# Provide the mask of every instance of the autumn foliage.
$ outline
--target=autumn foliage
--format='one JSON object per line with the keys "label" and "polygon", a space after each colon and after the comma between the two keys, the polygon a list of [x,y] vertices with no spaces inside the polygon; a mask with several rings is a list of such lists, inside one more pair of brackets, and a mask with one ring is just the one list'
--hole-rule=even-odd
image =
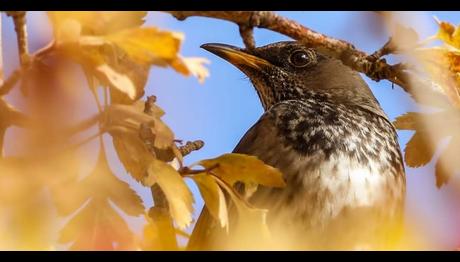
{"label": "autumn foliage", "polygon": [[[3,190],[2,205],[8,209],[8,214],[25,221],[18,225],[20,244],[13,248],[38,249],[54,249],[55,244],[40,237],[41,232],[48,222],[46,217],[40,220],[41,207],[28,205],[27,201],[36,202],[42,190],[51,191],[51,198],[40,201],[40,205],[55,205],[60,217],[70,217],[59,233],[58,242],[69,245],[71,250],[179,250],[175,234],[184,234],[183,230],[191,225],[192,220],[194,197],[184,180],[188,178],[195,181],[211,213],[220,223],[222,227],[228,227],[227,203],[223,192],[229,193],[240,212],[250,212],[252,208],[232,187],[237,180],[253,185],[280,186],[284,184],[280,172],[252,156],[228,154],[212,159],[205,159],[190,167],[182,166],[183,157],[174,133],[161,119],[165,112],[156,105],[154,95],[144,99],[144,91],[150,68],[155,66],[168,67],[185,76],[194,75],[201,83],[209,74],[204,65],[208,62],[205,58],[185,57],[179,54],[183,34],[143,26],[146,12],[47,12],[54,31],[54,41],[35,54],[28,56],[20,72],[21,76],[20,87],[24,95],[37,95],[29,103],[42,107],[32,115],[23,114],[1,99],[0,131],[2,137],[8,127],[15,124],[27,129],[30,133],[25,136],[35,142],[21,157],[2,157],[0,164],[2,185],[9,183],[15,192]],[[66,111],[56,115],[49,112],[56,110],[59,102],[45,103],[51,99],[67,99],[70,91],[72,95],[89,92],[93,95],[97,110],[92,117],[78,123],[67,121]],[[87,174],[79,175],[76,168],[87,160],[75,155],[79,147],[89,141],[100,138],[100,145],[96,163]],[[120,176],[129,175],[145,187],[152,187],[153,194],[161,195],[154,207],[145,207],[140,197]],[[125,168],[127,174],[114,174],[108,162],[106,147],[102,138],[103,134],[109,134],[119,160]],[[120,211],[129,216],[145,216],[146,224],[142,236],[134,235]],[[96,132],[88,137],[75,139],[78,134],[93,126],[97,126]],[[49,84],[49,94],[39,94],[37,89]],[[71,86],[73,81],[83,86]]]}
{"label": "autumn foliage", "polygon": [[[249,218],[264,230],[267,211],[252,206],[235,188],[236,184],[244,185],[247,193],[254,192],[258,185],[281,188],[285,185],[281,173],[253,156],[228,153],[187,166],[183,165],[183,158],[194,149],[187,150],[173,131],[161,119],[165,113],[155,102],[155,96],[144,92],[151,67],[167,67],[183,76],[194,76],[202,83],[209,75],[206,59],[198,57],[184,57],[179,52],[185,36],[181,33],[144,25],[146,12],[47,12],[55,39],[34,54],[20,53],[21,67],[4,78],[0,87],[0,214],[13,222],[0,238],[0,248],[5,249],[61,249],[61,245],[72,250],[180,250],[185,248],[177,243],[177,235],[189,237],[185,230],[193,224],[194,196],[184,179],[189,179],[196,184],[209,212],[221,228],[238,227],[229,223],[229,209],[235,208],[239,216]],[[454,173],[460,171],[460,162],[455,159],[460,145],[458,112],[460,105],[460,28],[439,20],[439,32],[430,39],[420,41],[415,32],[405,29],[404,38],[397,45],[398,52],[416,57],[421,62],[417,72],[430,80],[432,87],[446,99],[445,103],[430,112],[410,112],[396,119],[395,125],[398,129],[416,131],[404,150],[405,163],[411,167],[420,167],[430,162],[440,141],[450,137],[448,144],[442,151],[435,170],[437,186],[445,184]],[[19,154],[12,156],[3,155],[4,137],[8,128],[15,128]],[[142,186],[151,188],[154,206],[146,206],[135,190],[126,182],[131,178]],[[115,174],[107,156],[108,147],[113,148],[126,173]],[[145,224],[141,235],[134,234],[128,225],[129,217],[143,217]],[[14,89],[19,89],[21,111],[3,97]],[[93,157],[80,150],[82,146],[97,138],[100,143]],[[53,235],[58,219],[64,219],[57,236]],[[441,46],[428,46],[434,38],[443,41]],[[74,111],[92,111],[83,119]],[[7,12],[15,19],[22,14]]]}

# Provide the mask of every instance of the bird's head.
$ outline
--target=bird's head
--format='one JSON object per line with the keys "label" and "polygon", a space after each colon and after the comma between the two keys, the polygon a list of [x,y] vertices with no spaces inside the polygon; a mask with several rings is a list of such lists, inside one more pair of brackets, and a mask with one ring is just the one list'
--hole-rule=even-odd
{"label": "bird's head", "polygon": [[202,45],[204,49],[211,52],[233,64],[249,77],[256,89],[263,106],[266,110],[275,103],[286,100],[297,99],[328,99],[338,103],[362,105],[381,112],[380,106],[365,82],[359,75],[339,60],[323,54],[312,48],[308,48],[296,41],[286,41],[271,44],[249,50],[228,45],[211,43]]}

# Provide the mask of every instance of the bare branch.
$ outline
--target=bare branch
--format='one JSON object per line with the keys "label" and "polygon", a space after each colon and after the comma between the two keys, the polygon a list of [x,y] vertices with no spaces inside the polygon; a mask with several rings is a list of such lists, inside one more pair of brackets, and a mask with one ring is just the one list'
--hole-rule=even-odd
{"label": "bare branch", "polygon": [[21,65],[23,65],[27,63],[29,57],[28,48],[27,30],[26,23],[26,12],[24,11],[7,11],[6,13],[7,15],[12,17],[14,22],[15,32],[16,30],[18,48]]}
{"label": "bare branch", "polygon": [[54,42],[52,42],[40,50],[39,50],[31,56],[29,56],[29,58],[27,62],[20,68],[16,69],[8,78],[9,79],[4,80],[2,84],[0,84],[0,97],[5,95],[9,93],[20,79],[25,71],[29,69],[28,68],[36,59],[40,59],[42,58],[54,50]]}
{"label": "bare branch", "polygon": [[167,11],[179,20],[184,20],[189,17],[196,16],[215,18],[228,21],[235,23],[240,27],[245,26],[249,28],[255,27],[268,29],[272,31],[280,33],[302,42],[307,46],[316,48],[326,54],[338,58],[346,65],[350,67],[354,70],[365,74],[372,79],[376,81],[386,79],[402,87],[406,92],[410,92],[411,88],[407,82],[408,77],[406,72],[396,70],[396,68],[388,64],[382,59],[374,59],[364,52],[357,49],[351,44],[345,41],[333,38],[314,31],[294,21],[278,15],[270,11],[227,11],[223,12],[207,11]]}
{"label": "bare branch", "polygon": [[9,93],[12,88],[14,87],[21,77],[22,75],[22,69],[20,68],[21,69],[16,69],[3,83],[0,87],[0,97]]}
{"label": "bare branch", "polygon": [[154,111],[154,105],[157,99],[156,96],[152,95],[153,96],[148,96],[146,102],[145,101],[144,113],[146,113],[148,115],[152,115],[154,114],[153,109]]}
{"label": "bare branch", "polygon": [[394,42],[391,37],[390,37],[388,41],[384,44],[384,46],[370,55],[368,59],[371,61],[376,61],[382,57],[387,55],[389,54],[396,53],[397,49],[396,44],[395,46]]}
{"label": "bare branch", "polygon": [[3,60],[3,48],[2,27],[2,17],[0,13],[0,86],[4,85],[3,84],[4,75]]}
{"label": "bare branch", "polygon": [[154,203],[154,206],[157,208],[161,208],[168,212],[168,216],[169,214],[169,208],[166,196],[161,188],[158,184],[154,184],[151,188],[151,192]]}
{"label": "bare branch", "polygon": [[[169,208],[168,202],[164,192],[158,184],[154,184],[151,188],[151,192],[154,203],[155,208],[163,210],[163,212],[166,212],[166,215],[170,217]],[[148,150],[152,155],[156,157],[156,155],[152,141],[155,141],[155,136],[147,123],[142,123],[139,130],[139,136],[140,138],[146,146]],[[153,109],[156,101],[156,96],[148,96],[145,102],[144,107],[144,113],[148,115],[154,115]]]}
{"label": "bare branch", "polygon": [[256,47],[255,40],[253,34],[253,27],[250,27],[246,25],[240,25],[239,27],[239,31],[245,45],[248,50],[252,49]]}

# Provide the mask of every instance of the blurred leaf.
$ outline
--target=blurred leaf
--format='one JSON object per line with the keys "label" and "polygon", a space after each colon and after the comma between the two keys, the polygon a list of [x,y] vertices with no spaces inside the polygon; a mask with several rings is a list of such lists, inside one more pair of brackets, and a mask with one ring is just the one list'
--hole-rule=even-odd
{"label": "blurred leaf", "polygon": [[392,40],[396,45],[396,50],[407,50],[415,47],[416,46],[418,41],[419,41],[419,37],[417,33],[413,28],[409,27],[407,27],[397,22],[394,26],[392,34]]}
{"label": "blurred leaf", "polygon": [[439,26],[438,31],[436,35],[437,38],[454,47],[460,49],[460,28],[453,25],[448,22],[443,21],[439,21],[438,24]]}
{"label": "blurred leaf", "polygon": [[179,55],[177,59],[173,61],[172,66],[176,71],[187,76],[192,75],[198,78],[198,79],[201,84],[204,83],[205,78],[209,77],[209,73],[208,69],[203,65],[208,63],[209,65],[210,61],[204,58],[198,57],[194,57],[184,58],[180,56]]}
{"label": "blurred leaf", "polygon": [[47,13],[54,29],[55,37],[59,39],[61,33],[66,31],[67,27],[62,26],[68,24],[68,20],[80,23],[82,34],[87,35],[103,35],[134,27],[139,27],[144,24],[147,13],[146,11],[100,11],[96,12],[68,11],[51,11]]}
{"label": "blurred leaf", "polygon": [[106,64],[102,64],[102,65],[97,66],[96,70],[102,73],[102,74],[107,79],[103,79],[110,83],[109,84],[109,85],[114,87],[120,91],[121,92],[127,95],[130,99],[134,100],[136,97],[136,91],[137,89],[129,77],[123,74],[121,74],[115,71],[111,67]]}
{"label": "blurred leaf", "polygon": [[432,159],[438,145],[442,139],[452,137],[446,148],[442,151],[440,156],[437,161],[435,168],[436,185],[440,187],[447,182],[449,178],[458,170],[460,170],[460,163],[456,158],[456,152],[460,146],[459,136],[460,130],[460,112],[454,109],[430,113],[418,113],[410,112],[396,118],[394,123],[395,127],[401,130],[412,130],[416,131],[409,141],[406,145],[404,157],[407,165],[411,167],[419,167],[428,164]]}
{"label": "blurred leaf", "polygon": [[415,130],[417,127],[420,121],[419,119],[422,117],[422,114],[414,112],[409,112],[397,117],[393,123],[397,129],[404,130]]}
{"label": "blurred leaf", "polygon": [[[129,186],[126,182],[120,180],[112,174],[103,149],[101,149],[96,166],[91,174],[78,184],[77,196],[86,195],[86,199],[90,199],[89,203],[76,215],[75,215],[61,231],[60,241],[64,243],[74,241],[71,249],[76,250],[111,250],[128,249],[132,248],[134,238],[126,223],[122,218],[112,207],[109,202],[110,200],[128,215],[138,216],[144,212],[144,207],[141,198]],[[75,195],[68,195],[67,198],[73,198]]]}
{"label": "blurred leaf", "polygon": [[198,163],[206,168],[216,167],[211,171],[231,186],[233,186],[238,180],[248,185],[254,184],[258,184],[275,187],[284,187],[285,185],[282,174],[279,170],[268,165],[254,156],[233,153],[231,154],[225,154],[213,159],[202,160]]}
{"label": "blurred leaf", "polygon": [[72,153],[68,151],[53,157],[46,156],[34,157],[29,156],[11,157],[0,158],[0,206],[1,204],[0,216],[8,219],[0,223],[0,226],[4,229],[0,238],[0,242],[3,249],[28,250],[47,250],[55,241],[55,234],[59,227],[59,222],[56,216],[56,208],[50,198],[49,191],[52,187],[60,185],[59,181],[75,174],[75,157]]}
{"label": "blurred leaf", "polygon": [[228,231],[228,217],[226,200],[224,195],[222,191],[216,181],[214,177],[206,174],[198,174],[191,177],[196,183],[204,200],[205,204],[209,211],[212,216],[220,223],[221,227],[225,227]]}
{"label": "blurred leaf", "polygon": [[256,235],[266,238],[270,238],[270,232],[266,222],[268,210],[256,208],[252,206],[246,201],[226,182],[218,177],[214,176],[215,180],[230,196],[237,210],[238,214],[238,221],[236,225],[236,228],[232,229],[232,235],[236,236],[236,239],[232,240],[237,242],[240,240],[239,237],[244,237],[249,232]]}
{"label": "blurred leaf", "polygon": [[20,126],[24,126],[27,122],[27,121],[26,117],[9,104],[1,97],[0,98],[0,158],[3,154],[3,142],[5,133],[7,128],[14,124]]}
{"label": "blurred leaf", "polygon": [[148,169],[148,176],[142,181],[144,185],[150,187],[156,183],[161,187],[168,201],[170,211],[172,216],[178,227],[182,229],[190,225],[192,218],[193,207],[192,205],[194,201],[193,196],[180,174],[171,166],[164,162],[153,158]]}
{"label": "blurred leaf", "polygon": [[138,137],[133,136],[121,135],[113,135],[113,142],[115,150],[119,158],[126,170],[132,177],[138,181],[142,180],[146,174],[147,169],[145,168],[147,167],[151,157],[149,153]]}
{"label": "blurred leaf", "polygon": [[458,160],[458,151],[460,147],[460,139],[457,135],[450,142],[444,150],[442,151],[437,163],[436,162],[435,170],[436,184],[439,189],[442,186],[447,183],[452,176],[460,171],[460,163]]}
{"label": "blurred leaf", "polygon": [[170,128],[157,117],[148,115],[141,111],[140,112],[140,107],[129,105],[111,105],[106,110],[106,117],[102,126],[108,130],[120,134],[127,133],[138,136],[140,125],[144,123],[149,125],[154,136],[155,134],[154,141],[151,141],[156,148],[165,149],[172,147],[174,143],[174,135]]}
{"label": "blurred leaf", "polygon": [[431,48],[419,48],[414,51],[415,54],[433,81],[438,84],[437,86],[441,88],[443,93],[447,96],[452,104],[460,108],[460,93],[459,89],[460,83],[460,52],[450,50],[440,47],[433,47]]}
{"label": "blurred leaf", "polygon": [[161,208],[153,207],[149,210],[149,214],[145,216],[148,223],[144,226],[143,235],[142,250],[178,250],[175,228],[167,210]]}
{"label": "blurred leaf", "polygon": [[76,215],[68,223],[61,231],[59,242],[64,243],[73,242],[70,250],[127,250],[132,249],[133,239],[133,235],[125,221],[120,216],[110,205],[107,199],[94,198]]}
{"label": "blurred leaf", "polygon": [[435,152],[437,143],[443,138],[442,134],[431,134],[426,125],[433,125],[437,121],[446,119],[439,119],[439,117],[447,114],[444,112],[429,114],[424,114],[413,112],[409,112],[396,118],[394,124],[397,129],[404,130],[414,130],[416,131],[406,145],[404,157],[407,165],[411,167],[418,167],[423,166],[430,162]]}
{"label": "blurred leaf", "polygon": [[133,60],[128,56],[124,50],[117,46],[103,41],[103,45],[95,46],[62,47],[67,50],[66,54],[79,63],[86,69],[87,77],[95,76],[99,80],[102,85],[110,87],[111,103],[117,103],[130,104],[144,95],[144,88],[147,83],[150,65]]}
{"label": "blurred leaf", "polygon": [[426,133],[421,131],[417,131],[412,137],[406,145],[405,150],[405,160],[407,165],[411,167],[418,167],[423,166],[430,162],[434,154],[436,147],[431,143],[429,135]]}
{"label": "blurred leaf", "polygon": [[[139,28],[143,21],[144,12],[127,12],[123,14],[115,12],[83,12],[79,13],[67,12],[49,12],[55,31],[55,36],[57,40],[57,50],[73,59],[82,65],[87,73],[93,74],[100,79],[102,84],[111,87],[111,102],[129,104],[138,99],[144,94],[144,87],[147,81],[150,66],[154,65],[163,67],[171,66],[180,73],[186,75],[195,75],[201,83],[210,74],[203,64],[209,62],[203,58],[182,58],[179,54],[180,45],[184,37],[182,33],[161,30],[154,27]],[[100,24],[104,29],[100,29],[93,24]],[[124,27],[122,20],[128,22]]]}
{"label": "blurred leaf", "polygon": [[136,28],[119,32],[105,37],[106,40],[117,45],[125,51],[130,58],[139,63],[152,64],[162,66],[166,66],[171,63],[176,57],[179,51],[181,42],[184,38],[182,34],[177,32],[162,31],[154,27],[149,27],[147,28]]}
{"label": "blurred leaf", "polygon": [[57,185],[52,187],[52,191],[54,203],[56,206],[59,215],[63,216],[67,216],[74,212],[82,206],[91,197],[86,190],[87,189],[83,190],[81,186],[76,179],[69,179],[68,181],[62,182]]}

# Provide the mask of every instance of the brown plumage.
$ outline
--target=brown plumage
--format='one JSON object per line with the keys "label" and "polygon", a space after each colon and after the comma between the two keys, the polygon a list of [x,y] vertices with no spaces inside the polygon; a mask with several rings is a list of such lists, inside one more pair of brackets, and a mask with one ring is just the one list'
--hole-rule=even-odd
{"label": "brown plumage", "polygon": [[[341,62],[295,42],[279,42],[249,51],[222,44],[208,44],[201,47],[231,62],[247,75],[255,87],[265,111],[259,120],[244,136],[233,152],[254,155],[268,164],[277,168],[283,173],[287,186],[281,189],[260,187],[249,199],[257,207],[269,209],[268,222],[273,237],[285,240],[289,238],[292,242],[280,248],[299,249],[391,249],[391,241],[400,229],[405,197],[405,177],[403,164],[395,130],[367,85],[359,75]],[[212,218],[204,207],[189,243],[189,249],[264,249],[274,247],[259,245],[257,236],[253,236],[255,244],[244,246],[226,241],[227,235]],[[237,216],[233,213],[232,220],[237,221]]]}

